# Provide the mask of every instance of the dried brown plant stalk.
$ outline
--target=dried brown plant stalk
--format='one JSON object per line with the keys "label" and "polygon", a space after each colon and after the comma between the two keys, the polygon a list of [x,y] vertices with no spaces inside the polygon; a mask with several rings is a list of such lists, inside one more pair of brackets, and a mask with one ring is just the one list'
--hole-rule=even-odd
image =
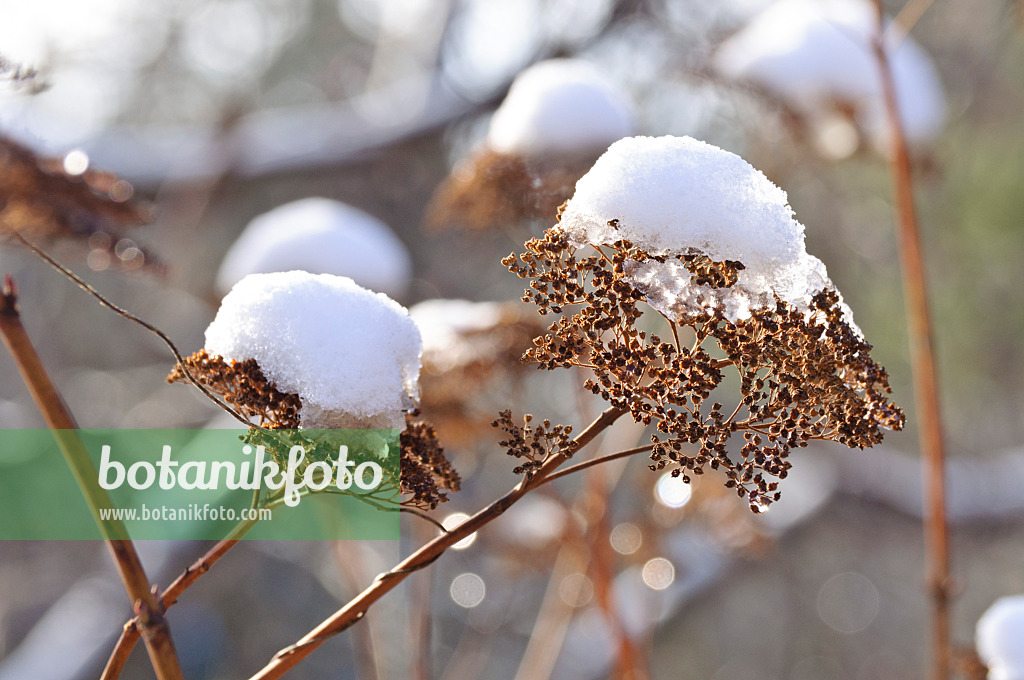
{"label": "dried brown plant stalk", "polygon": [[[176,603],[183,593],[236,545],[242,536],[255,524],[255,520],[248,520],[239,523],[228,536],[218,542],[192,564],[180,575],[160,594],[159,603],[161,610],[165,611]],[[140,620],[136,617],[126,622],[101,675],[99,680],[116,680],[120,675],[124,666],[140,636]]]}
{"label": "dried brown plant stalk", "polygon": [[925,528],[927,551],[927,578],[931,601],[932,665],[931,677],[935,680],[947,680],[951,671],[951,647],[950,626],[952,591],[949,539],[946,511],[944,434],[939,399],[933,336],[929,308],[927,280],[914,200],[911,160],[901,120],[894,81],[884,40],[885,22],[881,2],[875,0],[878,22],[873,46],[879,68],[891,135],[890,164],[900,245],[899,250],[906,308],[915,399],[918,410],[918,427],[921,451],[924,459],[923,471],[925,495]]}
{"label": "dried brown plant stalk", "polygon": [[[726,482],[758,512],[779,498],[778,481],[788,476],[790,451],[814,440],[833,440],[852,447],[870,446],[881,440],[884,428],[900,429],[904,414],[885,397],[889,392],[887,373],[869,358],[870,347],[847,323],[835,291],[825,289],[813,298],[811,312],[806,314],[777,299],[775,306],[753,311],[750,318],[731,322],[718,307],[679,307],[671,318],[661,313],[669,341],[637,327],[647,309],[646,295],[629,276],[639,265],[654,260],[664,263],[668,256],[653,256],[623,241],[610,245],[580,248],[557,226],[527,244],[527,252],[502,261],[512,271],[531,283],[523,299],[537,305],[541,313],[559,316],[524,358],[548,369],[576,366],[591,369],[595,375],[583,386],[616,407],[629,411],[637,422],[655,425],[659,434],[652,436],[652,470],[668,469],[687,480],[710,469],[724,471]],[[715,288],[732,286],[742,263],[712,261],[698,252],[677,256],[699,284]],[[734,369],[739,382],[739,396],[728,397],[723,369]],[[729,446],[734,435],[743,438],[738,450]],[[682,331],[689,331],[690,344],[683,344]]]}
{"label": "dried brown plant stalk", "polygon": [[115,520],[100,520],[97,508],[112,507],[112,503],[96,482],[96,471],[74,432],[79,427],[45,369],[21,322],[17,301],[17,289],[12,279],[6,276],[0,300],[0,336],[18,367],[24,381],[57,441],[104,533],[105,541],[133,607],[153,667],[159,680],[179,680],[183,677],[163,609],[153,591],[140,559],[123,526]]}
{"label": "dried brown plant stalk", "polygon": [[[543,483],[545,479],[569,458],[570,451],[559,451],[546,460],[530,478],[525,477],[510,491],[456,527],[425,544],[389,571],[377,577],[373,583],[334,614],[293,645],[279,651],[264,668],[252,676],[251,680],[269,680],[282,677],[327,640],[359,622],[372,605],[411,574],[430,565],[452,546],[500,516],[524,495]],[[573,439],[573,450],[582,449],[624,414],[622,410],[611,407]]]}

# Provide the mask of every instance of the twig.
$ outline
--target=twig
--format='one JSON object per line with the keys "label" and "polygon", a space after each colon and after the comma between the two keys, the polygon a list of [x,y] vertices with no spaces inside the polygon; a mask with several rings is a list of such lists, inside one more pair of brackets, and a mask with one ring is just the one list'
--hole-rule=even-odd
{"label": "twig", "polygon": [[947,680],[950,673],[950,630],[951,586],[948,527],[946,521],[944,463],[944,439],[938,393],[926,280],[914,200],[910,158],[896,96],[896,91],[884,40],[884,18],[880,0],[875,0],[878,18],[878,27],[873,47],[878,61],[892,136],[890,165],[900,236],[900,255],[907,314],[915,398],[918,408],[919,434],[924,462],[923,471],[926,500],[925,529],[927,548],[927,577],[931,602],[931,619],[933,647],[932,680]]}
{"label": "twig", "polygon": [[[183,593],[239,542],[240,538],[256,524],[256,520],[245,520],[236,525],[228,536],[218,542],[208,551],[192,564],[168,586],[159,599],[161,608],[165,610],[175,604]],[[101,675],[99,680],[115,680],[119,677],[124,665],[140,636],[139,620],[137,616],[126,623]]]}
{"label": "twig", "polygon": [[102,305],[122,317],[139,325],[157,336],[165,343],[172,353],[178,366],[187,379],[208,398],[248,428],[259,427],[234,410],[193,376],[185,364],[184,359],[177,347],[163,331],[111,302],[98,291],[69,269],[57,261],[44,251],[26,239],[16,230],[12,230],[15,237],[24,245],[53,268],[76,284],[81,289],[91,295]]}
{"label": "twig", "polygon": [[[547,459],[532,477],[525,478],[510,491],[447,533],[438,536],[421,547],[389,571],[378,576],[369,587],[296,643],[278,652],[267,665],[253,676],[251,680],[269,680],[281,677],[305,658],[328,638],[341,632],[357,622],[374,603],[404,580],[408,575],[426,567],[441,556],[448,548],[500,516],[524,495],[541,484],[545,478],[569,458],[570,452],[562,451]],[[627,412],[611,406],[574,439],[576,451],[585,446]]]}
{"label": "twig", "polygon": [[89,505],[91,511],[100,528],[136,615],[154,669],[159,680],[182,680],[182,674],[163,609],[151,589],[148,577],[121,521],[100,519],[98,509],[114,507],[111,499],[99,485],[96,469],[76,433],[77,423],[45,369],[22,324],[17,304],[17,288],[11,276],[5,276],[0,303],[0,334],[36,404],[51,430]]}
{"label": "twig", "polygon": [[653,444],[633,448],[594,458],[565,468],[545,478],[541,483],[544,484],[576,472],[604,463],[652,450]]}

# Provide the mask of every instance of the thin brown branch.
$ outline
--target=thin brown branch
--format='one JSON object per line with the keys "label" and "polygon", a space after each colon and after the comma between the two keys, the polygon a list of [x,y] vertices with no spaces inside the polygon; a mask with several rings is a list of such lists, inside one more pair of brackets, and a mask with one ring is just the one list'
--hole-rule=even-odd
{"label": "thin brown branch", "polygon": [[[164,611],[175,604],[183,593],[239,542],[240,538],[256,524],[255,520],[246,520],[236,525],[227,537],[219,541],[208,551],[194,562],[168,586],[159,599],[160,606]],[[101,675],[100,680],[115,680],[119,677],[124,665],[140,636],[139,618],[135,617],[126,623]]]}
{"label": "thin brown branch", "polygon": [[[267,665],[253,676],[251,680],[269,680],[281,677],[305,658],[329,638],[342,632],[359,621],[371,606],[410,575],[434,562],[450,547],[500,516],[524,495],[538,486],[572,454],[567,450],[548,458],[532,477],[525,478],[510,491],[447,533],[438,536],[421,547],[389,571],[378,576],[369,587],[296,643],[278,652]],[[611,406],[574,439],[576,451],[585,446],[626,412]]]}
{"label": "thin brown branch", "polygon": [[594,466],[640,453],[651,451],[653,448],[653,444],[633,448],[594,458],[568,467],[560,470],[544,479],[542,483],[546,484],[557,479]]}
{"label": "thin brown branch", "polygon": [[57,261],[47,253],[23,237],[16,229],[13,234],[20,242],[57,271],[69,279],[81,289],[93,297],[102,305],[122,317],[139,325],[152,333],[162,340],[172,353],[180,370],[187,380],[203,393],[206,397],[247,427],[256,427],[249,421],[229,406],[191,374],[185,363],[182,355],[175,344],[162,330],[138,317],[113,303],[69,269]]}
{"label": "thin brown branch", "polygon": [[100,519],[99,508],[114,507],[108,495],[99,485],[96,470],[76,433],[77,423],[45,369],[22,323],[17,303],[17,288],[12,278],[6,275],[0,299],[0,334],[36,404],[51,430],[102,532],[107,546],[132,605],[154,669],[159,680],[182,680],[182,674],[163,609],[151,589],[149,580],[124,526],[119,521]]}
{"label": "thin brown branch", "polygon": [[899,230],[900,256],[909,335],[920,443],[924,460],[923,471],[926,502],[925,529],[927,548],[927,578],[931,602],[932,652],[932,680],[947,680],[950,675],[950,631],[951,585],[948,529],[945,504],[944,437],[939,401],[925,268],[914,201],[911,162],[898,106],[894,81],[884,39],[884,18],[880,0],[875,0],[878,22],[874,49],[879,66],[891,132],[890,164]]}

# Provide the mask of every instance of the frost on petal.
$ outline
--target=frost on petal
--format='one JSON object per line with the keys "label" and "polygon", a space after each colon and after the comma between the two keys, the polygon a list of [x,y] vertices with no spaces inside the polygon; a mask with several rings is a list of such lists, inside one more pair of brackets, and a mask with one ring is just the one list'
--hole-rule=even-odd
{"label": "frost on petal", "polygon": [[[629,275],[653,307],[671,316],[720,307],[730,321],[750,317],[750,310],[774,306],[776,297],[806,311],[814,294],[833,287],[822,262],[805,252],[804,227],[795,219],[785,192],[737,155],[689,137],[633,137],[615,142],[578,183],[575,192],[561,216],[560,225],[577,244],[610,244],[623,239],[653,255],[670,256],[663,262],[652,260],[636,264]],[[699,254],[715,262],[737,262],[742,265],[735,284],[717,286],[698,283],[690,265],[675,256]]]}
{"label": "frost on petal", "polygon": [[599,152],[613,142],[634,132],[633,114],[628,99],[594,67],[582,60],[554,59],[535,64],[518,75],[503,102],[492,118],[488,138],[488,148],[500,153],[528,156],[554,154]]}
{"label": "frost on petal", "polygon": [[401,296],[406,292],[411,274],[411,262],[406,248],[387,226],[375,218],[349,205],[325,198],[307,198],[280,206],[253,219],[226,254],[217,276],[217,287],[223,294],[248,274],[301,270],[316,274],[331,274],[350,277],[361,286],[393,296]]}
{"label": "frost on petal", "polygon": [[[877,23],[874,6],[866,0],[782,0],[771,5],[720,47],[715,56],[715,68],[726,77],[753,82],[769,90],[812,119],[826,120],[830,111],[843,106],[852,107],[856,119],[877,145],[883,145],[888,131],[878,64],[872,49]],[[927,53],[912,38],[889,31],[887,41],[900,112],[908,139],[913,143],[925,144],[939,133],[945,118],[945,101],[942,85]]]}
{"label": "frost on petal", "polygon": [[422,345],[418,329],[405,309],[385,295],[364,289],[348,278],[294,271],[290,272],[249,275],[236,284],[225,297],[214,321],[207,327],[205,350],[228,361],[255,360],[263,374],[281,392],[298,394],[301,401],[301,425],[306,428],[353,428],[357,427],[405,429],[404,412],[410,409],[416,398]]}
{"label": "frost on petal", "polygon": [[976,629],[976,643],[978,654],[990,670],[989,680],[1024,680],[1024,601],[1024,594],[1000,598],[984,613],[978,621]]}

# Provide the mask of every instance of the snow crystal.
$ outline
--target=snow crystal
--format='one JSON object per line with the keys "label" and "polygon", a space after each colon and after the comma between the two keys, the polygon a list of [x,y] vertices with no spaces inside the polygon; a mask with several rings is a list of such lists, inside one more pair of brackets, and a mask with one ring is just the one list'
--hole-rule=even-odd
{"label": "snow crystal", "polygon": [[393,296],[402,296],[408,287],[411,271],[411,262],[405,247],[387,226],[375,218],[351,206],[325,198],[307,198],[280,206],[253,219],[227,253],[218,273],[216,286],[224,293],[248,274],[299,270],[350,277],[360,285]]}
{"label": "snow crystal", "polygon": [[708,305],[721,305],[728,319],[746,318],[752,308],[774,305],[774,296],[805,310],[813,295],[832,285],[822,262],[805,252],[803,225],[796,221],[785,193],[739,156],[690,137],[632,137],[614,143],[577,184],[576,191],[562,215],[560,225],[577,244],[609,244],[623,238],[653,254],[677,254],[697,251],[715,261],[740,261],[745,267],[732,287],[716,289],[692,283],[692,276],[679,260],[641,263],[630,274],[635,284],[646,293],[648,302],[667,315],[696,311]]}
{"label": "snow crystal", "polygon": [[976,629],[976,643],[978,654],[989,668],[989,680],[1024,680],[1024,611],[1024,594],[1000,598],[984,613],[978,621]]}
{"label": "snow crystal", "polygon": [[529,156],[564,153],[599,152],[613,142],[634,132],[633,112],[628,101],[595,67],[583,61],[567,59],[553,59],[536,64],[526,69],[516,77],[507,96],[492,118],[487,145],[496,152]]}
{"label": "snow crystal", "polygon": [[[877,16],[873,4],[866,0],[781,0],[770,6],[743,29],[721,45],[715,57],[716,68],[726,76],[755,82],[777,94],[810,117],[826,117],[837,101],[854,106],[857,119],[877,145],[884,144],[888,129],[878,65],[871,46],[877,29]],[[926,143],[939,132],[945,117],[944,95],[940,80],[927,53],[911,38],[888,31],[887,40],[898,102],[908,140],[914,143]]]}
{"label": "snow crystal", "polygon": [[296,271],[249,275],[236,284],[224,298],[215,319],[206,330],[206,350],[227,360],[255,359],[263,373],[280,391],[298,394],[302,401],[301,419],[304,428],[363,427],[405,429],[403,412],[411,407],[417,394],[421,347],[420,333],[404,308],[385,295],[364,289],[347,277]]}

